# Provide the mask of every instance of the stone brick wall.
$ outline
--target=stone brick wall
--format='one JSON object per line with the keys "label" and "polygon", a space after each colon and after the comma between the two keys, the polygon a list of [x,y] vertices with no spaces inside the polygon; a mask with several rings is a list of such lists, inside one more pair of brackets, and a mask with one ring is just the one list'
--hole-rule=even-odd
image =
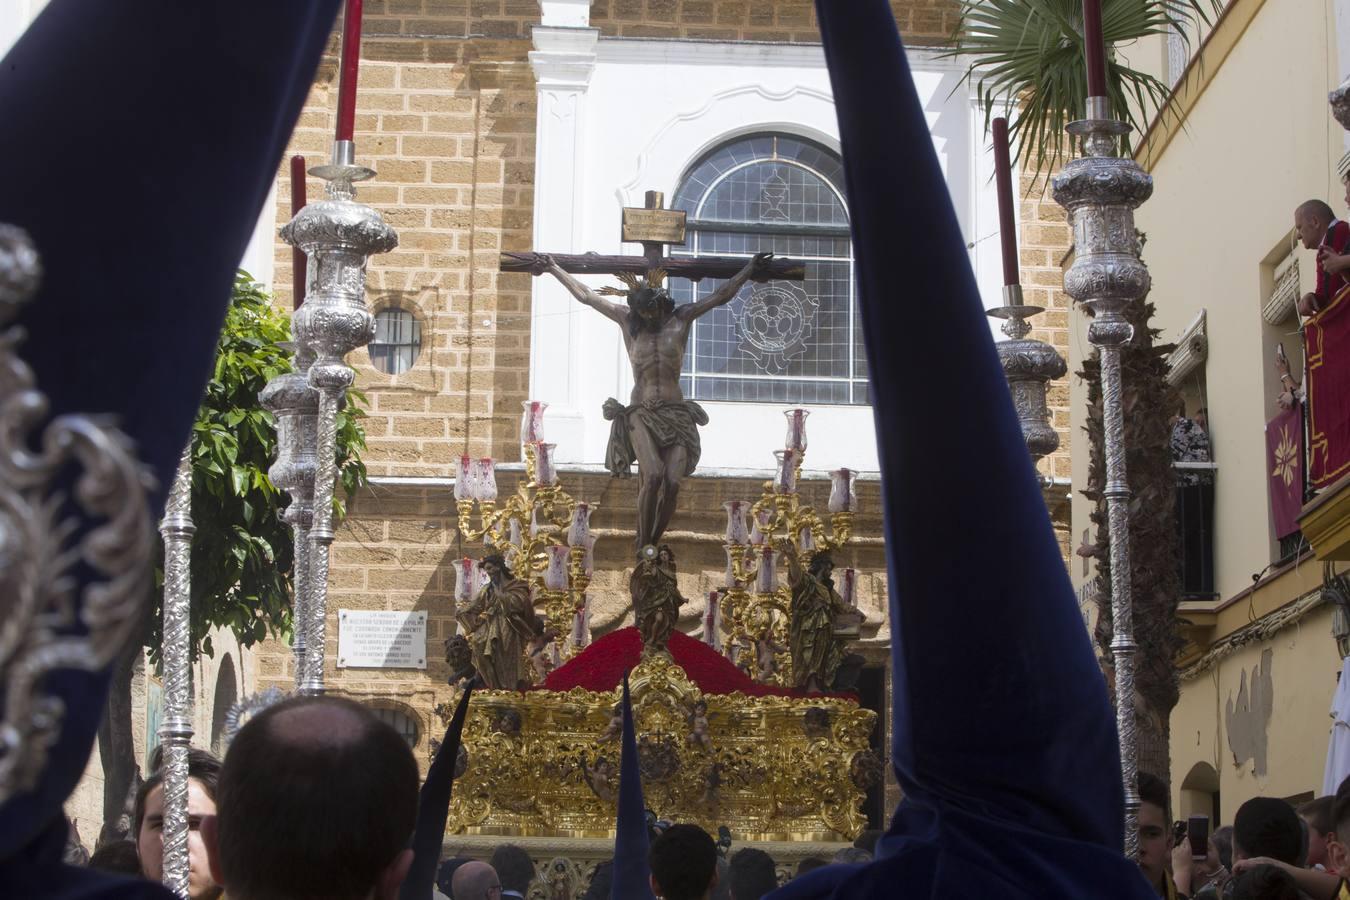
{"label": "stone brick wall", "polygon": [[[400,376],[378,372],[363,349],[350,356],[369,402],[367,467],[373,475],[447,476],[461,450],[508,459],[519,453],[511,437],[528,385],[530,277],[496,272],[499,251],[529,248],[532,225],[534,167],[535,85],[528,61],[527,23],[538,18],[536,2],[474,3],[474,15],[466,20],[464,2],[367,2],[355,135],[360,161],[378,171],[375,179],[357,188],[360,199],[376,207],[400,233],[400,247],[370,261],[367,297],[374,311],[395,306],[410,311],[421,324],[422,350],[414,366]],[[336,104],[336,43],[331,44],[288,151],[324,160],[330,144]],[[289,247],[277,241],[276,290],[279,303],[290,304],[291,255]],[[284,166],[278,185],[278,222],[289,220],[289,189]],[[319,197],[323,183],[309,179],[309,198]],[[463,40],[464,33],[502,36]]]}
{"label": "stone brick wall", "polygon": [[[1046,309],[1032,320],[1033,329],[1029,337],[1051,344],[1067,362],[1069,357],[1070,299],[1063,291],[1063,272],[1060,262],[1071,245],[1071,235],[1065,211],[1043,190],[1044,178],[1036,179],[1024,171],[1018,185],[1020,204],[1019,253],[1025,303]],[[1052,424],[1060,435],[1059,449],[1040,463],[1039,469],[1043,474],[1066,479],[1071,476],[1070,449],[1075,436],[1070,429],[1069,379],[1075,376],[1071,371],[1066,377],[1050,385],[1047,394]]]}
{"label": "stone brick wall", "polygon": [[[632,37],[672,37],[713,40],[741,40],[795,42],[816,42],[820,39],[812,0],[592,0],[590,22],[605,34]],[[958,23],[957,3],[952,0],[892,0],[891,4],[901,31],[907,41],[924,46],[945,43],[954,31]]]}

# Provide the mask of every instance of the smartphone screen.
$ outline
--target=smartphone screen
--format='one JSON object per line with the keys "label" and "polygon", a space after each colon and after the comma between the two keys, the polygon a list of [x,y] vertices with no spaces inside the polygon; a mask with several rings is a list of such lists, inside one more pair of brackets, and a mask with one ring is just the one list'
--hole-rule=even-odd
{"label": "smartphone screen", "polygon": [[1208,845],[1209,823],[1208,817],[1203,815],[1196,815],[1189,817],[1187,824],[1187,837],[1189,837],[1193,860],[1202,860],[1206,858],[1208,853]]}

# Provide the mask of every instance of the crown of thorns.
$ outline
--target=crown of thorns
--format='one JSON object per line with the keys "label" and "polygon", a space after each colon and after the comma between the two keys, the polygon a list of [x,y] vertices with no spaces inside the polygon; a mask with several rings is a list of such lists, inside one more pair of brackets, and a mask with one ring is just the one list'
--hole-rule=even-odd
{"label": "crown of thorns", "polygon": [[665,270],[661,268],[649,269],[645,279],[639,279],[635,274],[624,272],[616,273],[616,277],[626,286],[622,288],[616,287],[603,287],[597,290],[599,294],[613,296],[628,296],[633,292],[644,288],[661,289],[667,274]]}

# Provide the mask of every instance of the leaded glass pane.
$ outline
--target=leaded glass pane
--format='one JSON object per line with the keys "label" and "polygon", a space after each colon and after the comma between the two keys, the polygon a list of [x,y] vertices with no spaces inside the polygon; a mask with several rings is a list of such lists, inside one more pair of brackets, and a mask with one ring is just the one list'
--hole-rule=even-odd
{"label": "leaded glass pane", "polygon": [[[861,332],[853,301],[853,265],[846,207],[842,199],[842,167],[836,155],[822,146],[784,135],[760,135],[717,147],[698,163],[682,183],[672,205],[690,215],[687,245],[672,250],[679,255],[749,256],[766,250],[805,261],[807,277],[802,284],[782,281],[747,285],[730,303],[701,317],[694,326],[682,371],[685,394],[697,399],[781,403],[864,404],[868,402]],[[723,282],[709,278],[697,283],[672,278],[671,291],[677,302],[690,302],[714,292]]]}
{"label": "leaded glass pane", "polygon": [[379,311],[375,316],[375,337],[368,346],[369,356],[375,368],[388,374],[400,374],[411,368],[420,353],[421,341],[420,324],[409,311],[394,308]]}

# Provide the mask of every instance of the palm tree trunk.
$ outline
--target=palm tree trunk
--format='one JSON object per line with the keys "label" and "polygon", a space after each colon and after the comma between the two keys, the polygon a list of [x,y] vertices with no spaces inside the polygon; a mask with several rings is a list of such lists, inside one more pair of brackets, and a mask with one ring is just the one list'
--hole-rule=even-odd
{"label": "palm tree trunk", "polygon": [[[1135,328],[1134,339],[1122,348],[1123,391],[1127,479],[1132,492],[1130,532],[1136,659],[1136,707],[1139,769],[1169,781],[1169,720],[1180,694],[1174,659],[1181,645],[1176,616],[1181,591],[1175,511],[1176,481],[1170,450],[1170,420],[1180,398],[1166,378],[1169,346],[1155,344],[1159,332],[1149,326],[1155,308],[1146,297],[1125,313]],[[1112,683],[1110,566],[1104,492],[1105,468],[1099,364],[1095,354],[1085,361],[1081,375],[1088,385],[1089,478],[1084,494],[1097,505],[1090,517],[1096,527],[1095,548],[1101,586],[1098,596],[1098,618],[1094,635],[1108,684]]]}

